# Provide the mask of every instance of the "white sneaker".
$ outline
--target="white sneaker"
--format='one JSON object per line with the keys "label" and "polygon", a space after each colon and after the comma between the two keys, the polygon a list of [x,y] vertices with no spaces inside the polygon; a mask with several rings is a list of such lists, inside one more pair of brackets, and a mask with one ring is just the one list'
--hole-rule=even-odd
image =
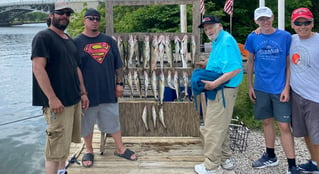
{"label": "white sneaker", "polygon": [[232,159],[228,159],[223,163],[221,164],[223,165],[221,165],[223,169],[229,170],[233,170],[235,166]]}
{"label": "white sneaker", "polygon": [[204,164],[205,163],[200,163],[202,164],[195,165],[194,169],[197,174],[223,174],[223,171],[221,167],[219,166],[217,169],[213,170],[207,170]]}

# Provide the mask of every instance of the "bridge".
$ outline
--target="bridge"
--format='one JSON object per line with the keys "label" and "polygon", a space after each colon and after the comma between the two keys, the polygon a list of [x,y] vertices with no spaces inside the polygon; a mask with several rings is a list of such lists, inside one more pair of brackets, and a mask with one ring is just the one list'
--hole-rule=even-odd
{"label": "bridge", "polygon": [[[54,9],[54,4],[56,0],[0,0],[0,25],[10,25],[11,21],[16,17],[28,12],[37,11],[45,13],[48,13]],[[72,8],[76,11],[80,11],[81,10],[83,6],[83,2],[87,2],[88,3],[88,7],[97,7],[97,6],[100,2],[104,2],[104,0],[65,0],[71,3]]]}

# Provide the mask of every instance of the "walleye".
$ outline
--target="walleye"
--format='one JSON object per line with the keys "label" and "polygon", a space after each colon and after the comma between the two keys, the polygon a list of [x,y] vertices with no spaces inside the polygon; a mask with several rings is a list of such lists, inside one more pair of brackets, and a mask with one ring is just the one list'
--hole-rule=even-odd
{"label": "walleye", "polygon": [[189,95],[188,92],[188,85],[189,81],[188,74],[185,70],[183,73],[184,88],[185,98],[185,100],[187,100],[189,96],[187,95]]}
{"label": "walleye", "polygon": [[146,129],[146,130],[150,130],[149,129],[147,121],[147,106],[145,105],[143,110],[142,117],[143,122]]}
{"label": "walleye", "polygon": [[145,95],[144,95],[146,99],[148,95],[148,91],[149,79],[148,72],[146,71],[144,71],[144,87]]}
{"label": "walleye", "polygon": [[133,38],[134,44],[134,49],[135,57],[136,67],[138,67],[140,63],[140,58],[139,49],[137,37],[138,36],[134,35],[134,40]]}
{"label": "walleye", "polygon": [[195,63],[196,49],[196,42],[195,37],[193,34],[191,37],[191,49],[192,53],[191,60],[193,66]]}
{"label": "walleye", "polygon": [[129,49],[128,47],[128,66],[132,66],[133,62],[134,53],[135,49],[134,51],[135,45],[134,46],[135,42],[132,34],[129,35],[128,45]]}
{"label": "walleye", "polygon": [[152,81],[151,86],[152,84],[152,89],[155,100],[158,100],[157,83],[157,78],[156,73],[154,70],[152,73]]}
{"label": "walleye", "polygon": [[120,56],[124,67],[125,68],[127,64],[125,58],[124,50],[124,46],[123,41],[120,35],[117,37],[117,44],[119,51]]}
{"label": "walleye", "polygon": [[179,80],[178,73],[179,72],[175,71],[174,76],[174,80],[173,81],[176,94],[176,100],[180,99],[179,98]]}
{"label": "walleye", "polygon": [[149,67],[150,55],[151,57],[150,52],[151,54],[150,47],[150,39],[149,35],[146,35],[144,39],[144,43],[143,56],[144,57],[143,64],[144,69],[148,69]]}
{"label": "walleye", "polygon": [[156,68],[157,61],[158,57],[158,40],[157,40],[158,38],[155,34],[153,37],[151,51],[151,70],[155,70]]}
{"label": "walleye", "polygon": [[173,68],[171,67],[173,67],[172,61],[173,57],[172,52],[171,44],[169,36],[167,35],[165,38],[165,43],[164,41],[165,45],[165,50],[167,58],[167,62],[169,63],[169,67]]}
{"label": "walleye", "polygon": [[174,39],[175,47],[174,62],[179,62],[180,60],[180,40],[178,36],[175,36]]}
{"label": "walleye", "polygon": [[156,123],[157,115],[154,103],[152,106],[152,116],[154,128],[156,128]]}
{"label": "walleye", "polygon": [[160,104],[163,104],[164,97],[165,87],[165,78],[164,73],[165,72],[161,71],[159,83],[159,94]]}
{"label": "walleye", "polygon": [[165,36],[164,35],[160,35],[158,39],[158,45],[159,43],[158,49],[159,53],[158,54],[158,58],[160,62],[161,71],[162,69],[163,71],[164,63],[164,58],[165,44],[164,46],[165,42],[164,44],[165,40]]}
{"label": "walleye", "polygon": [[133,90],[133,81],[132,72],[130,71],[129,70],[128,74],[127,78],[128,77],[127,79],[129,88],[130,88],[130,97],[133,97],[133,93],[134,95]]}
{"label": "walleye", "polygon": [[166,124],[165,123],[164,116],[163,107],[161,107],[159,111],[159,117],[160,121],[165,129],[166,129]]}
{"label": "walleye", "polygon": [[181,50],[180,50],[182,62],[182,66],[183,68],[187,68],[187,60],[188,46],[187,48],[188,40],[188,36],[186,35],[184,35],[182,40],[181,43]]}
{"label": "walleye", "polygon": [[175,89],[175,88],[172,81],[171,75],[171,71],[169,69],[168,71],[167,80],[167,84],[171,89]]}
{"label": "walleye", "polygon": [[141,99],[142,97],[141,85],[139,75],[137,71],[134,71],[133,77],[134,75],[134,80],[136,88],[137,91]]}

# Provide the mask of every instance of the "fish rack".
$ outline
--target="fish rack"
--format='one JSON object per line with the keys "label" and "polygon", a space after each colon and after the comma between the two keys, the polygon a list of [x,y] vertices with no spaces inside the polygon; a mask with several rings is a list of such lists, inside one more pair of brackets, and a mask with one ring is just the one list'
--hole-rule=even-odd
{"label": "fish rack", "polygon": [[[200,22],[199,1],[187,0],[106,0],[105,6],[106,8],[106,18],[107,24],[106,29],[106,33],[111,36],[117,41],[121,57],[124,64],[124,74],[125,78],[124,87],[124,96],[119,99],[121,120],[122,136],[199,136],[199,115],[196,111],[191,97],[186,96],[187,87],[190,88],[189,82],[194,66],[194,62],[198,61],[200,56],[200,31],[197,26]],[[168,32],[158,33],[141,32],[125,33],[114,33],[113,6],[130,6],[134,5],[138,6],[151,5],[180,5],[178,4],[192,5],[193,10],[192,21],[192,33],[172,33]],[[169,91],[172,95],[176,94],[176,98],[170,99],[166,101],[164,97],[161,98],[153,92],[152,79],[153,74],[155,74],[159,94],[161,88],[160,84],[161,82],[160,78],[164,75],[164,93],[169,95]],[[165,116],[164,123],[161,122],[159,117],[155,122],[155,126],[152,116],[153,107],[159,116],[162,109]],[[170,76],[173,82],[174,74],[178,74],[176,78],[179,79],[175,83],[168,81]],[[154,58],[154,52],[157,44],[159,57]],[[183,59],[176,59],[177,53],[183,53]],[[148,114],[146,121],[143,115],[144,109]],[[149,85],[145,85],[144,81],[148,76],[149,81]],[[145,59],[145,52],[150,55],[150,59]],[[178,43],[182,48],[182,43],[184,43],[182,51],[178,49]],[[183,74],[189,76],[184,79]],[[134,77],[138,77],[138,80],[134,81]],[[145,91],[149,91],[146,96]],[[174,56],[172,60],[170,56]]]}

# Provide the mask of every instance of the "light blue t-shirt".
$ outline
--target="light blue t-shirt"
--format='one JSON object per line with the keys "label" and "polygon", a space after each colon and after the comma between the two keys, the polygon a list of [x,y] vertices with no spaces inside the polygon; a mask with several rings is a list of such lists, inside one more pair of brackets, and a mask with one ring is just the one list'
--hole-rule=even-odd
{"label": "light blue t-shirt", "polygon": [[307,39],[300,39],[298,35],[293,35],[290,50],[290,58],[291,74],[291,78],[290,83],[292,90],[304,98],[315,102],[319,103],[319,79],[318,81],[319,75],[319,34],[315,33],[313,36]]}
{"label": "light blue t-shirt", "polygon": [[264,92],[272,94],[280,94],[284,88],[286,83],[286,59],[289,54],[289,50],[291,42],[291,37],[290,33],[282,30],[276,29],[275,33],[269,34],[259,34],[253,33],[249,34],[246,40],[245,47],[246,50],[255,55],[254,58],[254,69],[255,73],[254,84],[254,89]]}
{"label": "light blue t-shirt", "polygon": [[212,50],[209,57],[206,67],[207,70],[214,71],[217,73],[225,73],[233,71],[241,68],[241,71],[235,76],[229,80],[230,81],[225,84],[225,86],[230,87],[237,87],[241,83],[243,76],[242,63],[242,59],[240,51],[237,43],[233,36],[226,31],[222,30],[219,34],[217,38],[213,43],[212,41]]}

